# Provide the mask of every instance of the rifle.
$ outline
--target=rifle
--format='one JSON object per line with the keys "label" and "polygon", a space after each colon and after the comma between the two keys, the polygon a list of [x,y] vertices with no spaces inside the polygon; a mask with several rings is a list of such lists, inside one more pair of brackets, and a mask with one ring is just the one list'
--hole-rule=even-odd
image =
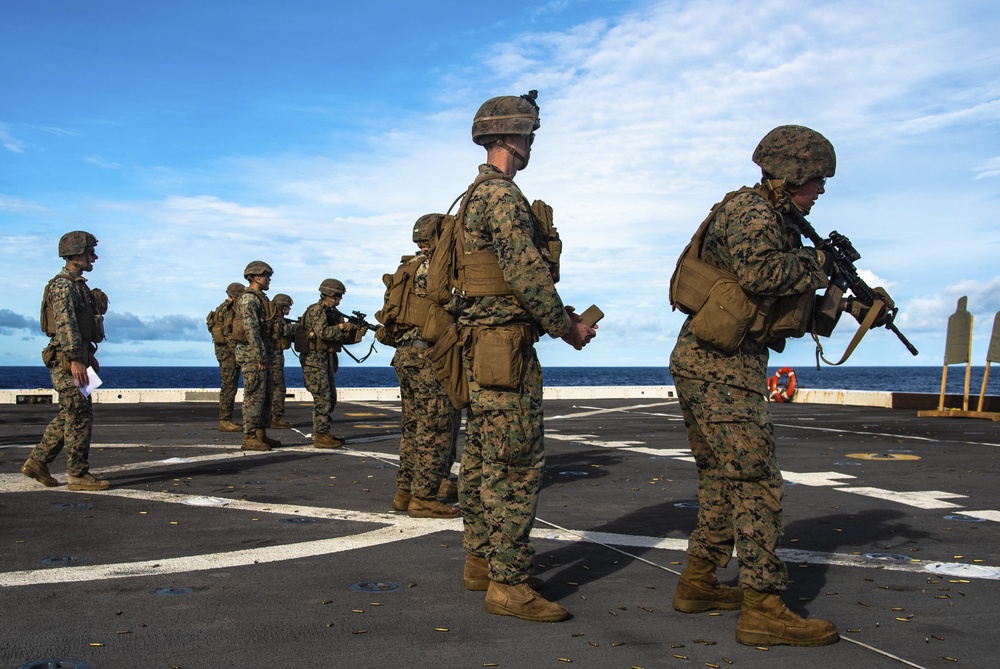
{"label": "rifle", "polygon": [[[831,282],[843,292],[850,290],[856,298],[869,308],[879,299],[872,288],[860,277],[854,264],[861,256],[847,237],[835,231],[831,232],[829,238],[823,239],[795,206],[790,206],[787,213],[792,222],[794,228],[809,239],[815,247],[833,256],[835,269]],[[895,307],[887,311],[884,321],[884,326],[894,333],[912,355],[918,355],[918,351],[893,323],[899,309]]]}
{"label": "rifle", "polygon": [[[359,328],[366,328],[374,332],[374,331],[383,326],[372,324],[366,321],[366,314],[356,310],[349,316],[341,312],[335,307],[325,307],[328,319],[336,319],[341,318]],[[367,354],[359,359],[344,347],[343,352],[360,364],[364,362],[375,350],[374,343],[372,343]]]}
{"label": "rifle", "polygon": [[370,323],[366,321],[366,314],[363,313],[357,310],[353,311],[351,316],[341,313],[336,307],[332,307],[332,311],[335,315],[360,328],[366,328],[374,332],[376,330],[384,326]]}

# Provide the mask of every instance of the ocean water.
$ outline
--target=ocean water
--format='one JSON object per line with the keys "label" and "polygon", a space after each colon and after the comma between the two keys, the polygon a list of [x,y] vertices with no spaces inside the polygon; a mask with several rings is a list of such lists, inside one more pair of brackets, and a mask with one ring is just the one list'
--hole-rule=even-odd
{"label": "ocean water", "polygon": [[[942,367],[825,367],[818,371],[811,366],[794,369],[798,388],[810,388],[930,393],[940,393]],[[147,388],[218,388],[220,383],[218,367],[103,367],[100,373],[104,388],[138,389]],[[544,371],[545,386],[643,386],[672,385],[673,381],[667,367],[546,367]],[[352,366],[341,366],[337,374],[337,384],[341,387],[393,387],[398,385],[394,370],[388,366]],[[49,373],[40,366],[0,366],[0,389],[29,389],[50,387]],[[965,380],[965,366],[956,364],[948,369],[947,390],[948,394],[963,394]],[[287,387],[304,387],[301,369],[298,365],[287,365],[285,369]],[[973,367],[970,376],[970,396],[979,396],[985,367]],[[1000,396],[1000,369],[992,369],[986,394]]]}

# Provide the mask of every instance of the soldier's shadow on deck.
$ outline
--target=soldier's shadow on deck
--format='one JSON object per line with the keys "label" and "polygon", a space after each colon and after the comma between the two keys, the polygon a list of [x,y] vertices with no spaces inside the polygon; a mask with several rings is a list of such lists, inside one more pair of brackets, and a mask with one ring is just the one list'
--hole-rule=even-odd
{"label": "soldier's shadow on deck", "polygon": [[[906,514],[900,511],[873,509],[853,514],[836,514],[797,521],[787,525],[779,554],[788,566],[790,585],[783,598],[790,609],[804,615],[808,614],[806,605],[826,592],[826,575],[830,565],[787,551],[804,551],[808,553],[867,553],[871,552],[906,553],[906,545],[927,538],[929,534],[906,523]],[[571,542],[553,550],[539,550],[535,558],[536,574],[547,582],[545,597],[558,601],[574,594],[586,594],[586,584],[605,578],[614,578],[617,572],[632,564],[635,557],[643,558],[664,569],[651,569],[643,584],[658,591],[660,598],[671,598],[679,573],[683,571],[687,558],[683,550],[663,550],[641,545],[619,545],[610,540],[606,543],[621,552],[587,540]],[[635,511],[603,525],[571,529],[639,537],[676,538],[681,535],[686,539],[694,529],[698,510],[672,500]],[[726,568],[718,571],[720,581],[738,585],[738,560],[735,556]],[[542,521],[536,523],[536,532],[552,529]],[[876,559],[871,566],[878,567]]]}

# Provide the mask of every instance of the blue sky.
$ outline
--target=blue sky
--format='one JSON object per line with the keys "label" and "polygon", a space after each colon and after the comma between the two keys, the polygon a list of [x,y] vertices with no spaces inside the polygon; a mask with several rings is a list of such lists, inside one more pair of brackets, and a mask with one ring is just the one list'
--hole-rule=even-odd
{"label": "blue sky", "polygon": [[[667,305],[668,283],[676,258],[714,202],[760,176],[749,157],[760,138],[777,124],[804,124],[823,132],[836,146],[839,170],[809,217],[818,231],[846,233],[863,256],[858,265],[871,285],[885,285],[900,307],[899,327],[922,352],[913,359],[886,329],[870,332],[848,365],[941,365],[947,318],[964,294],[975,319],[973,363],[983,365],[1000,294],[998,210],[1000,198],[1000,9],[992,2],[795,2],[784,0],[697,2],[623,0],[484,3],[426,2],[91,2],[38,0],[0,3],[0,229],[7,281],[0,307],[0,365],[37,365],[44,339],[37,327],[42,286],[62,265],[55,248],[63,232],[83,228],[98,236],[100,260],[88,278],[111,297],[107,339],[99,356],[103,365],[213,365],[214,358],[204,319],[250,260],[263,259],[275,268],[271,292],[292,295],[294,317],[315,301],[323,278],[340,278],[349,288],[342,306],[372,314],[382,305],[382,278],[411,247],[409,229],[420,214],[445,210],[473,178],[485,152],[470,141],[471,117],[486,98],[538,89],[542,121],[529,168],[516,178],[526,196],[549,202],[565,246],[560,291],[568,305],[599,304],[607,314],[597,339],[581,353],[549,340],[538,348],[545,365],[665,365],[683,318]],[[815,347],[809,339],[793,342],[773,364],[812,364]],[[846,320],[824,348],[839,357],[855,329]],[[365,365],[387,364],[393,351],[381,348]]]}

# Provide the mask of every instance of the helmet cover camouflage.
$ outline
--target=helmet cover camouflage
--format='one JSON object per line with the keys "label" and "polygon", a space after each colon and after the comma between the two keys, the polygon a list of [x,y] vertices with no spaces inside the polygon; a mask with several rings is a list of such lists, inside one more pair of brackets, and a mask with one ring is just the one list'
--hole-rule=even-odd
{"label": "helmet cover camouflage", "polygon": [[346,294],[346,287],[341,281],[331,278],[326,279],[320,284],[319,291],[322,295],[331,297]]}
{"label": "helmet cover camouflage", "polygon": [[257,260],[249,263],[244,270],[244,277],[249,281],[253,276],[268,275],[273,275],[273,269],[265,262]]}
{"label": "helmet cover camouflage", "polygon": [[503,96],[491,98],[481,105],[474,118],[472,129],[473,142],[484,147],[491,144],[500,137],[506,135],[528,136],[540,127],[539,108],[536,102],[537,91],[533,90],[521,96]]}
{"label": "helmet cover camouflage", "polygon": [[752,159],[769,176],[783,180],[792,185],[799,186],[814,178],[834,177],[836,165],[836,158],[833,145],[821,134],[807,127],[795,125],[785,125],[773,129],[762,139],[754,151]]}
{"label": "helmet cover camouflage", "polygon": [[434,213],[424,215],[418,218],[413,228],[412,241],[417,244],[434,242],[437,238],[440,232],[440,228],[444,218],[444,214]]}
{"label": "helmet cover camouflage", "polygon": [[233,282],[227,287],[226,292],[227,296],[231,298],[236,299],[244,292],[245,288],[243,284],[237,282]]}
{"label": "helmet cover camouflage", "polygon": [[290,307],[293,305],[293,301],[291,297],[287,294],[279,293],[272,298],[271,301],[275,306],[282,307]]}
{"label": "helmet cover camouflage", "polygon": [[63,235],[59,241],[58,247],[59,257],[66,258],[84,253],[89,249],[93,249],[98,243],[96,237],[90,233],[85,231],[73,231]]}

